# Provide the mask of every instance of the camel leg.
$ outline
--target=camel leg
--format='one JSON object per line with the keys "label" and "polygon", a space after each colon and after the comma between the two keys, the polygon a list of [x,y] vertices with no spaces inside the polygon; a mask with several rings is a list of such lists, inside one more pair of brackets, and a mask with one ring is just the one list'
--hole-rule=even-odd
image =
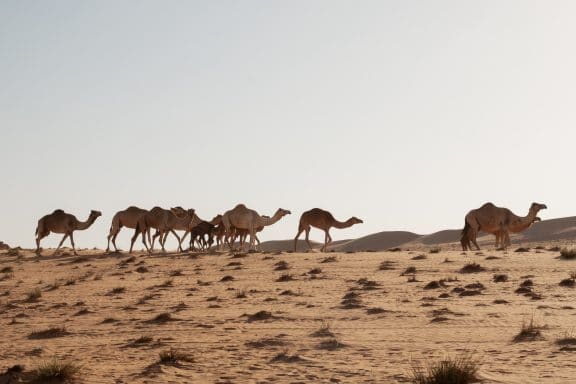
{"label": "camel leg", "polygon": [[327,229],[325,232],[325,238],[324,245],[322,249],[323,252],[327,252],[327,246],[329,242],[329,234]]}
{"label": "camel leg", "polygon": [[[180,252],[182,252],[183,251],[181,247],[181,243],[182,241],[179,236],[174,230],[170,230],[170,234],[171,232],[177,239],[178,243],[178,247],[177,251]],[[164,241],[166,240],[168,233],[167,233]]]}
{"label": "camel leg", "polygon": [[191,231],[186,231],[181,239],[179,244],[179,248],[182,249],[181,246],[182,242],[183,244],[186,238],[190,232]]}
{"label": "camel leg", "polygon": [[115,242],[116,239],[118,235],[118,233],[116,233],[112,238],[112,243],[114,247],[116,252],[118,252],[118,248]]}
{"label": "camel leg", "polygon": [[312,252],[313,248],[309,240],[309,234],[311,229],[312,228],[309,227],[305,228],[305,239],[308,245],[310,250],[311,250]]}
{"label": "camel leg", "polygon": [[133,247],[134,243],[138,236],[140,232],[139,232],[138,228],[136,228],[134,234],[131,239],[131,244],[130,246],[129,253],[132,253],[133,249]]}
{"label": "camel leg", "polygon": [[62,239],[61,241],[54,252],[56,253],[60,248],[69,235],[67,234],[65,234]]}
{"label": "camel leg", "polygon": [[[154,248],[154,245],[156,240],[160,235],[160,231],[158,230],[157,229],[155,233],[152,237],[151,242],[151,248]],[[161,244],[162,240],[161,237],[159,241]],[[150,243],[150,239],[149,237],[149,241]]]}
{"label": "camel leg", "polygon": [[41,239],[42,239],[48,235],[49,234],[43,233],[38,233],[37,237],[36,238],[36,246],[37,244],[36,252],[37,256],[40,256],[40,243]]}
{"label": "camel leg", "polygon": [[297,242],[299,237],[304,231],[304,229],[299,227],[296,237],[294,239],[294,252],[298,251],[297,250]]}
{"label": "camel leg", "polygon": [[69,235],[72,246],[73,251],[74,255],[78,255],[77,254],[75,247],[73,236],[73,233],[69,233],[71,234]]}

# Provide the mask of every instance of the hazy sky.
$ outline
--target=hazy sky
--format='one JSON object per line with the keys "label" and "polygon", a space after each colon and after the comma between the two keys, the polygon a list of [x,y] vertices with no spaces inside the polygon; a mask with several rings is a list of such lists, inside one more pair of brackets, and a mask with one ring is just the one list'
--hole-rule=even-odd
{"label": "hazy sky", "polygon": [[[576,52],[574,48],[576,3],[572,1],[159,1],[35,1],[5,0],[0,3],[0,157],[2,184],[0,191],[0,239],[12,245],[32,246],[37,219],[59,207],[84,220],[92,208],[104,213],[92,228],[75,234],[78,247],[104,246],[112,215],[132,204],[144,207],[179,205],[196,209],[205,220],[242,202],[263,214],[271,214],[280,206],[294,213],[263,232],[262,240],[294,237],[300,213],[315,206],[331,210],[339,220],[358,215],[366,224],[332,232],[336,240],[387,230],[408,230],[421,233],[462,226],[465,213],[489,200],[524,215],[532,201],[547,203],[542,219],[576,215],[576,197],[573,188],[576,111]],[[56,245],[61,236],[51,235],[44,245]],[[130,236],[126,230],[119,238],[125,248]]]}

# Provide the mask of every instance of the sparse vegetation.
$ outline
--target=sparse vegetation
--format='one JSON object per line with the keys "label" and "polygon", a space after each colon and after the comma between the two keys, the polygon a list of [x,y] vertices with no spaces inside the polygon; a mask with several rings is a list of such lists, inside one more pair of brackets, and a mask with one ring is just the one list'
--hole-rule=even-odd
{"label": "sparse vegetation", "polygon": [[0,271],[0,273],[13,273],[14,271],[13,267],[11,266],[5,266],[7,267],[3,267]]}
{"label": "sparse vegetation", "polygon": [[486,269],[480,265],[476,263],[472,262],[473,263],[468,263],[465,265],[460,269],[460,273],[476,273],[485,271]]}
{"label": "sparse vegetation", "polygon": [[64,326],[60,326],[62,327],[53,327],[43,330],[36,330],[31,332],[28,337],[30,339],[43,339],[61,337],[69,334],[69,333]]}
{"label": "sparse vegetation", "polygon": [[493,277],[493,281],[497,283],[504,282],[508,281],[508,275],[504,274],[495,274]]}
{"label": "sparse vegetation", "polygon": [[415,274],[416,272],[416,267],[412,266],[408,267],[407,267],[401,275],[402,276],[406,275]]}
{"label": "sparse vegetation", "polygon": [[465,355],[453,358],[448,358],[435,362],[428,363],[424,368],[419,362],[412,365],[413,382],[417,384],[465,384],[472,383],[477,381],[476,375],[480,366],[480,361],[469,354],[463,354]]}
{"label": "sparse vegetation", "polygon": [[284,349],[284,350],[276,354],[271,360],[273,362],[280,362],[289,363],[298,362],[302,360],[302,358],[298,355],[297,354],[291,355],[287,349]]}
{"label": "sparse vegetation", "polygon": [[565,260],[576,260],[576,249],[574,248],[565,248],[560,251],[560,259]]}
{"label": "sparse vegetation", "polygon": [[543,339],[541,332],[542,326],[536,324],[534,320],[534,316],[532,316],[529,321],[523,321],[521,328],[518,334],[514,336],[513,341],[516,342],[520,342],[533,341]]}
{"label": "sparse vegetation", "polygon": [[326,257],[319,262],[323,263],[328,263],[337,262],[338,260],[336,256],[328,256],[330,257]]}
{"label": "sparse vegetation", "polygon": [[276,263],[275,262],[275,267],[274,269],[278,271],[285,270],[291,269],[290,268],[290,266],[288,262],[282,260]]}
{"label": "sparse vegetation", "polygon": [[168,349],[159,353],[159,364],[169,365],[176,364],[180,362],[193,362],[193,357],[189,353],[172,348]]}
{"label": "sparse vegetation", "polygon": [[38,384],[45,383],[69,383],[75,381],[78,377],[79,372],[81,371],[81,367],[77,364],[73,362],[60,359],[54,356],[53,358],[39,364],[37,368],[30,372],[27,382]]}
{"label": "sparse vegetation", "polygon": [[40,290],[41,289],[37,287],[27,292],[26,297],[26,301],[29,302],[34,302],[39,300],[42,295],[42,291]]}
{"label": "sparse vegetation", "polygon": [[430,254],[436,254],[441,252],[441,248],[437,247],[433,247],[435,248],[431,248],[429,251]]}
{"label": "sparse vegetation", "polygon": [[124,287],[116,287],[112,289],[111,289],[109,293],[107,294],[111,295],[115,295],[124,293],[126,290],[126,288]]}
{"label": "sparse vegetation", "polygon": [[394,266],[395,262],[388,260],[383,260],[379,265],[378,269],[382,271],[383,270],[391,270],[395,269]]}
{"label": "sparse vegetation", "polygon": [[425,254],[422,254],[415,256],[410,259],[412,260],[422,260],[427,259],[427,256]]}
{"label": "sparse vegetation", "polygon": [[288,273],[284,273],[275,281],[280,282],[285,282],[294,280],[294,279],[293,275]]}
{"label": "sparse vegetation", "polygon": [[332,331],[331,330],[331,326],[330,322],[324,321],[322,321],[322,323],[319,329],[312,333],[311,336],[316,337],[334,337],[334,335]]}

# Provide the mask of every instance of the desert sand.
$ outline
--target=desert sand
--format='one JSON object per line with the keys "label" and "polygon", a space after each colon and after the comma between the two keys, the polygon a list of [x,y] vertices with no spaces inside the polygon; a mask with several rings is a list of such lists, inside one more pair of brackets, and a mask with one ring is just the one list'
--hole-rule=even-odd
{"label": "desert sand", "polygon": [[[478,377],[488,383],[567,383],[576,381],[575,345],[560,345],[556,342],[576,328],[575,288],[558,285],[576,269],[576,261],[558,259],[559,251],[548,249],[559,242],[544,242],[524,252],[486,250],[464,254],[453,244],[437,249],[413,242],[410,250],[371,252],[292,253],[278,252],[239,254],[223,252],[196,254],[106,254],[98,250],[84,250],[76,257],[68,250],[54,256],[49,249],[38,259],[31,250],[0,251],[1,370],[20,364],[29,371],[48,358],[68,359],[82,366],[80,376],[85,383],[305,383],[314,382],[369,383],[410,383],[412,364],[470,353],[482,359]],[[531,341],[513,342],[523,323],[533,319],[542,334]],[[185,353],[189,360],[167,365],[159,363],[159,354],[172,348]],[[462,273],[460,269],[474,262],[484,269],[474,273]],[[40,332],[64,326],[63,334],[45,335]],[[506,281],[494,282],[494,275],[506,275]],[[42,295],[36,299],[29,298],[35,291]],[[412,266],[416,273],[403,273]],[[523,284],[523,293],[514,292]],[[5,374],[0,383],[9,382]]]}

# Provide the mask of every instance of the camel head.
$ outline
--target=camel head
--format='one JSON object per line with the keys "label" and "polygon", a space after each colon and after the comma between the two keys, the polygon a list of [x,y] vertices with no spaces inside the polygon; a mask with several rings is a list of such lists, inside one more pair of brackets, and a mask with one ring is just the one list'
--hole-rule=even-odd
{"label": "camel head", "polygon": [[543,209],[547,209],[547,206],[544,204],[536,203],[532,203],[531,208],[530,206],[530,211],[532,212],[536,212],[536,213]]}
{"label": "camel head", "polygon": [[183,208],[179,206],[171,208],[170,209],[170,210],[173,214],[179,218],[181,218],[187,215],[193,216],[195,212],[195,210],[194,209],[190,209],[186,210]]}
{"label": "camel head", "polygon": [[280,215],[278,216],[282,217],[286,215],[291,214],[291,211],[280,208],[279,208],[276,213],[275,215]]}
{"label": "camel head", "polygon": [[95,219],[101,216],[103,214],[99,211],[93,210],[91,210],[89,217],[90,215],[90,217]]}
{"label": "camel head", "polygon": [[351,224],[362,224],[363,222],[362,220],[356,217],[353,217],[348,220],[351,222],[353,223]]}

